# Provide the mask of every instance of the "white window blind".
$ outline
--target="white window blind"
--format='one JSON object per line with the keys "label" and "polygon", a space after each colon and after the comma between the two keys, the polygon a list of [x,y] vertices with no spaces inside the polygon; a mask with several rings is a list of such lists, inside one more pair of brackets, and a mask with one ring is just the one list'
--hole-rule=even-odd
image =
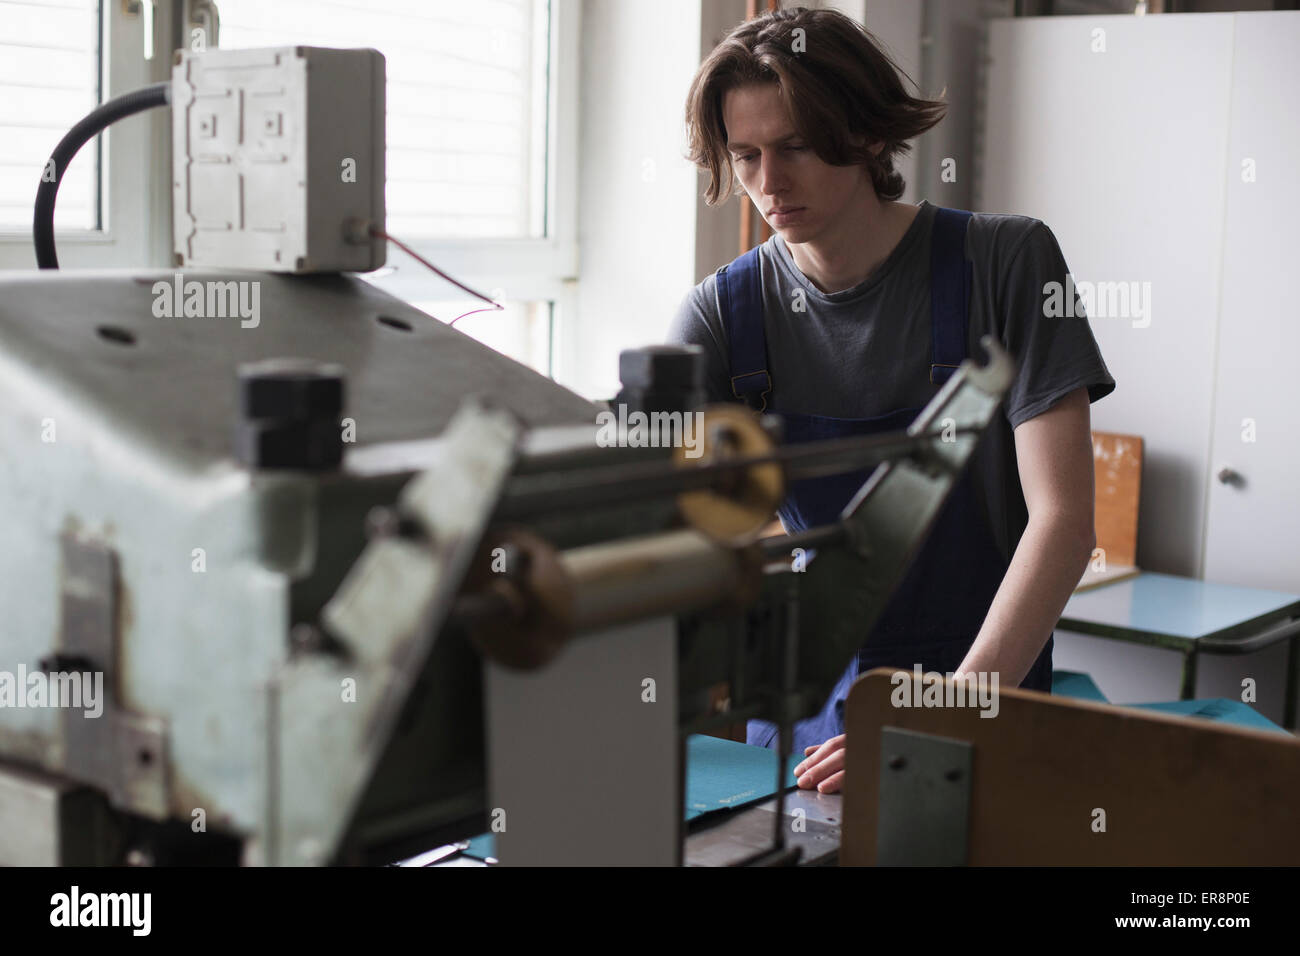
{"label": "white window blind", "polygon": [[[98,0],[0,0],[0,231],[19,231],[31,229],[35,196],[47,158],[64,134],[98,104],[100,87],[100,12]],[[99,229],[99,149],[97,140],[84,146],[68,170],[62,173],[54,222],[58,229]]]}
{"label": "white window blind", "polygon": [[547,99],[549,10],[544,0],[219,0],[218,46],[226,49],[291,45],[376,48],[385,55],[387,75],[387,219],[389,231],[401,238],[536,238],[546,234]]}

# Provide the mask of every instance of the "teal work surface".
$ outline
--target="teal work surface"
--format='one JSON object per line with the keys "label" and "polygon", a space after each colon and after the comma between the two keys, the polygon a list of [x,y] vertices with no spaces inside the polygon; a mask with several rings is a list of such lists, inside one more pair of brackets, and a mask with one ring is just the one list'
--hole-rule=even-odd
{"label": "teal work surface", "polygon": [[1053,670],[1052,696],[1070,697],[1104,703],[1110,703],[1093,680],[1090,675],[1080,672]]}
{"label": "teal work surface", "polygon": [[1064,630],[1119,638],[1167,637],[1190,642],[1212,637],[1227,638],[1252,634],[1265,624],[1300,614],[1300,595],[1219,584],[1170,575],[1146,572],[1135,577],[1079,592],[1070,597],[1057,626]]}
{"label": "teal work surface", "polygon": [[[1230,699],[1215,698],[1209,699],[1122,705],[1184,716],[1196,717],[1216,722],[1289,734],[1287,730],[1256,711],[1245,703]],[[1054,670],[1052,692],[1054,696],[1070,697],[1102,703],[1110,703],[1089,675],[1081,672]]]}
{"label": "teal work surface", "polygon": [[[776,792],[777,754],[772,750],[704,735],[693,735],[687,738],[686,802],[683,818],[688,821],[715,811],[737,808],[768,797]],[[481,860],[492,857],[495,852],[493,833],[476,836],[464,854]],[[787,760],[785,779],[788,788],[796,784],[792,769],[803,759],[802,754],[792,754]]]}
{"label": "teal work surface", "polygon": [[1220,723],[1277,732],[1291,737],[1291,733],[1259,713],[1245,703],[1230,699],[1214,698],[1208,699],[1125,705],[1160,712],[1201,718]]}

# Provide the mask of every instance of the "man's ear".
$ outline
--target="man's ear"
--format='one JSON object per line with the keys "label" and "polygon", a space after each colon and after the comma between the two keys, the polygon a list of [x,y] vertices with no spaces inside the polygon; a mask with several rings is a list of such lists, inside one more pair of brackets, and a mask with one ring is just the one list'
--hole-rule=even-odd
{"label": "man's ear", "polygon": [[879,142],[870,147],[870,151],[873,155],[878,156],[883,149],[885,144],[883,142]]}

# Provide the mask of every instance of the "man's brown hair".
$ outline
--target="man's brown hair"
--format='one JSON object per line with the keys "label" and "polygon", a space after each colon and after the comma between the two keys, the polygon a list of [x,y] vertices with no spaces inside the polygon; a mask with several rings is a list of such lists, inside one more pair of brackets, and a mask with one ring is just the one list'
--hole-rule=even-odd
{"label": "man's brown hair", "polygon": [[[736,181],[721,108],[727,91],[744,85],[774,83],[800,137],[825,162],[832,165],[866,165],[880,200],[897,200],[906,183],[894,167],[894,158],[910,149],[909,141],[939,123],[947,109],[943,101],[914,98],[906,92],[897,65],[884,53],[875,37],[845,15],[833,10],[798,7],[765,14],[736,26],[703,61],[691,85],[685,106],[689,142],[687,158],[711,174],[706,200],[710,206],[731,196]],[[869,150],[875,143],[884,143],[877,156]]]}

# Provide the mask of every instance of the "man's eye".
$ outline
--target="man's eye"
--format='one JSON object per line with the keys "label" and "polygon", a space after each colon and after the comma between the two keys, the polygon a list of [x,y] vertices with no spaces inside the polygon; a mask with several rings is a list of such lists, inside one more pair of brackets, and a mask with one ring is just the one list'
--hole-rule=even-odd
{"label": "man's eye", "polygon": [[797,152],[806,150],[807,147],[803,146],[796,146],[792,145],[786,147],[788,150]]}
{"label": "man's eye", "polygon": [[754,158],[752,154],[737,157],[737,162],[749,162]]}

